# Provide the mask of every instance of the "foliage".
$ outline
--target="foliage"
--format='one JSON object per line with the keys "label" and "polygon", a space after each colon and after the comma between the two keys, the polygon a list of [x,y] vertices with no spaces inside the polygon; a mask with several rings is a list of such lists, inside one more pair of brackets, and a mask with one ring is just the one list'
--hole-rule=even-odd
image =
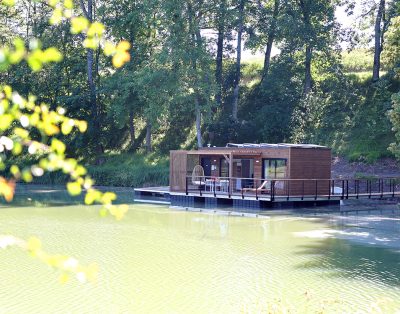
{"label": "foliage", "polygon": [[391,122],[393,125],[393,131],[395,132],[396,142],[391,144],[390,146],[390,150],[396,155],[396,157],[400,158],[400,105],[400,91],[399,93],[393,94],[392,99],[393,105],[392,109],[389,113],[389,117]]}
{"label": "foliage", "polygon": [[372,71],[373,59],[373,54],[371,50],[365,49],[354,49],[356,50],[346,51],[342,52],[342,58],[343,70],[348,73],[355,72]]}
{"label": "foliage", "polygon": [[[83,187],[86,191],[85,204],[92,204],[96,202],[104,205],[103,214],[109,213],[117,219],[121,219],[127,210],[127,205],[116,206],[111,203],[116,197],[115,193],[101,192],[93,188],[93,181],[87,174],[86,169],[75,160],[66,156],[66,145],[56,136],[59,134],[68,135],[72,132],[85,132],[87,128],[86,122],[65,116],[65,109],[59,107],[55,110],[51,110],[44,102],[37,102],[37,98],[31,94],[26,98],[21,95],[9,85],[2,85],[0,89],[0,130],[3,134],[0,138],[0,169],[2,174],[0,178],[0,194],[8,201],[12,201],[16,180],[22,180],[30,183],[34,177],[42,176],[44,172],[61,170],[68,175],[67,191],[72,195],[81,194]],[[62,61],[62,53],[55,47],[42,48],[41,42],[37,40],[32,40],[29,45],[29,49],[26,49],[24,40],[16,36],[11,45],[4,45],[0,50],[0,71],[5,72],[15,65],[25,62],[33,72],[39,72],[47,63],[58,62]],[[80,266],[78,262],[66,256],[50,255],[41,249],[41,244],[39,239],[33,237],[26,241],[10,236],[2,237],[2,248],[14,245],[20,247],[47,264],[62,271],[60,279],[64,283],[68,278],[68,272],[74,273],[79,281],[83,281],[94,276],[96,272],[95,267],[90,266],[86,268]],[[97,22],[92,22],[85,18],[73,16],[73,5],[72,1],[59,2],[55,0],[51,0],[47,3],[52,9],[52,14],[49,21],[53,25],[59,24],[65,19],[71,22],[71,34],[85,34],[84,46],[88,49],[98,49],[104,32],[104,26]],[[116,45],[106,40],[103,51],[107,56],[111,56],[114,66],[119,67],[129,60],[130,56],[127,51],[130,47],[129,43],[122,41]],[[39,155],[39,161],[28,168],[20,169],[17,164],[5,165],[10,156],[22,154]],[[4,4],[12,7],[15,2],[9,1]]]}

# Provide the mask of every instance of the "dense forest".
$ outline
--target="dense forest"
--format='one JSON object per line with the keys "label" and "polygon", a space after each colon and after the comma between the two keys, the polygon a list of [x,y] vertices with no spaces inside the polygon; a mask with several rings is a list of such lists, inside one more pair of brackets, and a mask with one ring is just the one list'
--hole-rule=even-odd
{"label": "dense forest", "polygon": [[[167,183],[167,155],[170,149],[201,147],[207,145],[224,145],[228,142],[271,143],[287,142],[320,144],[332,147],[334,152],[353,160],[374,161],[384,156],[398,156],[400,136],[400,82],[399,78],[400,56],[400,3],[395,0],[221,0],[217,1],[199,0],[121,0],[107,1],[83,0],[75,3],[75,14],[86,17],[90,22],[99,21],[106,26],[106,39],[117,42],[124,40],[131,42],[130,62],[120,69],[112,67],[111,61],[97,50],[85,49],[82,44],[85,38],[72,32],[69,20],[52,26],[48,21],[56,15],[48,4],[40,1],[25,0],[12,7],[0,7],[0,46],[11,43],[17,36],[34,46],[37,38],[46,47],[56,47],[63,55],[63,61],[33,72],[25,62],[0,72],[0,84],[6,82],[26,96],[31,93],[53,108],[63,106],[71,117],[89,121],[88,132],[61,139],[69,144],[67,154],[89,164],[95,178],[102,184],[133,185],[149,182]],[[340,7],[354,23],[350,28],[340,24],[335,14]],[[244,58],[243,49],[253,51],[258,57]]]}

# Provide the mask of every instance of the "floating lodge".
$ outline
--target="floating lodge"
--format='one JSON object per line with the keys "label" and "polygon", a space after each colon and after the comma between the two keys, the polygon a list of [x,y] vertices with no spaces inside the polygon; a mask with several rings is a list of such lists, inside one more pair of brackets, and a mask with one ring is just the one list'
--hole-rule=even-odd
{"label": "floating lodge", "polygon": [[398,179],[392,178],[347,179],[339,178],[331,179],[331,149],[324,146],[305,144],[227,144],[226,147],[206,147],[195,150],[175,150],[170,152],[170,166],[169,187],[141,188],[135,190],[136,199],[144,201],[150,196],[172,205],[187,206],[192,206],[196,203],[204,203],[206,207],[212,207],[224,204],[236,207],[261,208],[265,207],[300,206],[337,204],[342,200],[352,198],[386,198],[399,196]]}

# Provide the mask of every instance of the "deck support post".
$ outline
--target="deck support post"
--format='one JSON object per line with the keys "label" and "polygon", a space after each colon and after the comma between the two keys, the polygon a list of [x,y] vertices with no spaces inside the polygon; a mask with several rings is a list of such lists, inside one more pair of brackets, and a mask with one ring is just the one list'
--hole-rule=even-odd
{"label": "deck support post", "polygon": [[343,201],[344,197],[344,192],[345,194],[344,187],[344,180],[342,180],[342,193],[341,198]]}
{"label": "deck support post", "polygon": [[271,201],[274,201],[275,199],[275,182],[273,179],[271,182]]}
{"label": "deck support post", "polygon": [[315,200],[317,200],[318,194],[318,180],[315,180]]}
{"label": "deck support post", "polygon": [[[230,152],[229,157],[229,171],[228,176],[231,178],[233,178],[233,154],[234,153]],[[231,190],[230,194],[233,194],[234,188],[234,181],[233,183],[230,179],[229,186],[230,190],[231,188],[230,192]]]}

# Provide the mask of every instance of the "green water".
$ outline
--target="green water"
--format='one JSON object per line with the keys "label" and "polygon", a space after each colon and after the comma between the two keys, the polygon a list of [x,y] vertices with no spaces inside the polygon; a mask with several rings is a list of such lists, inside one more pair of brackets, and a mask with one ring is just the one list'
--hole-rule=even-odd
{"label": "green water", "polygon": [[0,251],[0,313],[263,313],[272,305],[286,306],[298,313],[314,313],[316,309],[326,309],[326,313],[350,313],[369,310],[379,307],[385,313],[395,313],[400,307],[400,250],[357,243],[344,239],[319,236],[333,227],[329,220],[283,215],[260,217],[242,217],[183,211],[162,206],[132,205],[125,219],[118,223],[109,217],[99,218],[98,207],[62,206],[53,207],[0,207],[0,234],[10,234],[25,238],[34,235],[41,239],[46,250],[53,253],[64,253],[75,257],[83,263],[98,262],[101,271],[95,283],[80,284],[75,279],[61,286],[57,279],[59,274],[15,248]]}

